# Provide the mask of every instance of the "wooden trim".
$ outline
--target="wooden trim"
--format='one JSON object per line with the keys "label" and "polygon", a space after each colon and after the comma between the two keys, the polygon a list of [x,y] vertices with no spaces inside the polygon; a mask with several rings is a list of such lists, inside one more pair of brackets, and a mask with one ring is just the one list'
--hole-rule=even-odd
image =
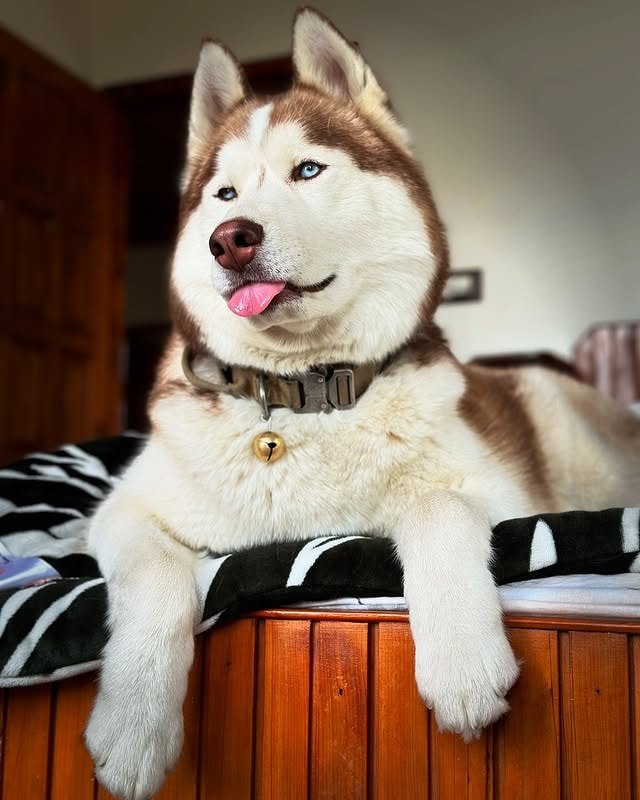
{"label": "wooden trim", "polygon": [[555,617],[515,616],[506,615],[504,619],[507,627],[517,628],[538,629],[565,631],[602,632],[632,634],[640,633],[640,619],[597,618],[578,618],[553,616]]}
{"label": "wooden trim", "polygon": [[408,611],[358,611],[322,609],[288,608],[265,609],[247,613],[247,617],[262,619],[305,619],[318,621],[371,622],[408,622]]}
{"label": "wooden trim", "polygon": [[[505,615],[504,620],[506,626],[512,628],[522,628],[544,630],[609,632],[631,634],[640,634],[640,619],[598,618],[579,618],[554,616],[550,617],[517,615]],[[246,615],[251,618],[263,619],[322,620],[341,622],[409,622],[408,611],[374,610],[361,611],[349,610],[290,608],[261,609]]]}

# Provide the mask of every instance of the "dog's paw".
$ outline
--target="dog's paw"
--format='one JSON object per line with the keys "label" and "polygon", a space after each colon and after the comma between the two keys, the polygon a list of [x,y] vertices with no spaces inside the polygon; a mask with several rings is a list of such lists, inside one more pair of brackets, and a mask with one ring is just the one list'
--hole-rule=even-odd
{"label": "dog's paw", "polygon": [[519,667],[504,633],[487,640],[473,637],[475,641],[452,647],[446,655],[426,650],[416,652],[416,678],[419,690],[429,708],[433,710],[438,727],[442,730],[460,734],[467,743],[480,735],[482,729],[494,722],[510,708],[505,696],[518,677]]}
{"label": "dog's paw", "polygon": [[101,692],[98,697],[85,732],[85,743],[94,762],[97,779],[110,793],[124,800],[148,800],[161,786],[167,772],[173,768],[181,752],[183,741],[183,723],[181,713],[159,713],[157,708],[151,710],[150,705],[124,698],[107,697]]}

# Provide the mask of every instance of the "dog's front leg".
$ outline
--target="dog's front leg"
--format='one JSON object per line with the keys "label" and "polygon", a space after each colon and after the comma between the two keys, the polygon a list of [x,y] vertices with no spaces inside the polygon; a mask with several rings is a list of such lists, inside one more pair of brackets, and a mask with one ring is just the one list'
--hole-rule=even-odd
{"label": "dog's front leg", "polygon": [[418,687],[428,706],[433,708],[439,728],[462,734],[467,741],[509,709],[505,695],[516,679],[519,670],[504,631],[497,590],[489,570],[491,528],[487,516],[470,501],[455,492],[433,492],[416,504],[396,526],[393,535],[404,568],[404,590],[410,613],[410,622],[416,650],[416,678]]}
{"label": "dog's front leg", "polygon": [[99,691],[85,735],[85,741],[95,763],[98,780],[114,795],[129,800],[148,798],[159,788],[167,771],[173,767],[181,751],[183,739],[182,706],[194,650],[193,633],[198,605],[194,577],[194,554],[170,538],[151,517],[116,492],[98,512],[92,524],[90,541],[108,585],[110,638],[105,649]]}

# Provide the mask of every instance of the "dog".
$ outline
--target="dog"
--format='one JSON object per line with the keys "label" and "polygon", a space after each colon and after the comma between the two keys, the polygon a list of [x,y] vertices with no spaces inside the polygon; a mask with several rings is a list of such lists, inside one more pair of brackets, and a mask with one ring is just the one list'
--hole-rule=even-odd
{"label": "dog", "polygon": [[470,738],[508,711],[507,694],[520,672],[503,627],[498,596],[489,568],[491,528],[501,520],[535,513],[629,505],[640,498],[640,421],[603,396],[573,380],[542,369],[494,370],[459,364],[433,320],[448,271],[448,249],[444,229],[425,178],[387,96],[358,50],[319,12],[302,7],[293,23],[294,85],[271,100],[251,97],[240,65],[222,44],[205,41],[194,78],[179,225],[171,278],[174,327],[150,399],[151,437],[92,521],[88,540],[108,584],[110,637],[105,649],[99,692],[84,736],[101,783],[121,798],[144,798],[156,791],[180,754],[183,738],[182,708],[200,607],[193,573],[201,550],[224,552],[261,543],[367,531],[392,539],[402,562],[419,690],[441,728]]}

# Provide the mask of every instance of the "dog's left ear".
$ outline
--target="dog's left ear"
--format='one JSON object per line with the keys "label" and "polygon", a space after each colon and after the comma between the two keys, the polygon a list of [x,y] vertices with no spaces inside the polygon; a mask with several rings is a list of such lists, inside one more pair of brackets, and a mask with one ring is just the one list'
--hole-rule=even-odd
{"label": "dog's left ear", "polygon": [[293,26],[293,62],[297,80],[345,102],[353,102],[361,113],[369,118],[391,139],[405,149],[409,150],[409,135],[396,118],[391,110],[387,96],[357,48],[344,37],[327,18],[312,8],[302,7],[295,15]]}

